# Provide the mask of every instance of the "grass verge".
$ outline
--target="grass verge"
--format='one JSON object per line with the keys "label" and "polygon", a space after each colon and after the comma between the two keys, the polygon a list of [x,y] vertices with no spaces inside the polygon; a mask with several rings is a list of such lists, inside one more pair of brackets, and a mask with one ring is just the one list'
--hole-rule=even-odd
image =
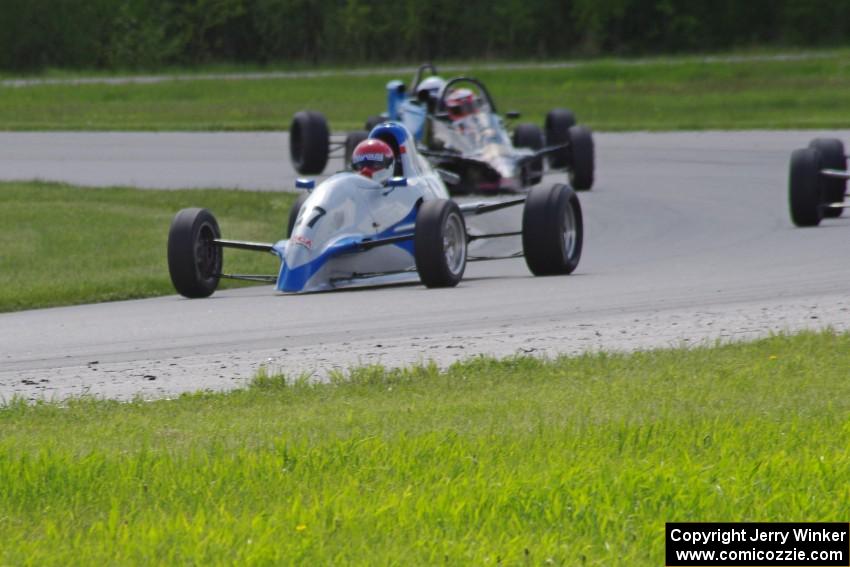
{"label": "grass verge", "polygon": [[850,380],[850,335],[827,333],[772,337],[755,343],[621,355],[597,354],[546,362],[522,357],[500,361],[476,359],[441,372],[428,367],[397,371],[366,367],[331,385],[314,385],[262,377],[249,389],[228,394],[191,394],[169,401],[122,403],[86,400],[32,406],[13,401],[0,410],[0,564],[318,564],[421,565],[450,564],[662,565],[664,521],[844,521],[850,496]]}
{"label": "grass verge", "polygon": [[[166,252],[167,236],[171,220],[179,209],[192,206],[206,207],[217,214],[224,236],[261,241],[273,241],[284,237],[286,217],[295,195],[290,193],[206,190],[161,191],[124,188],[83,188],[60,184],[32,182],[0,182],[0,312],[72,304],[136,298],[175,293],[168,275]],[[273,255],[227,251],[227,271],[249,273],[276,273],[279,265]],[[237,285],[223,280],[223,286]]]}
{"label": "grass verge", "polygon": [[[680,58],[640,61],[600,60],[565,69],[531,69],[503,71],[469,68],[469,72],[485,81],[501,110],[515,109],[524,112],[524,120],[541,123],[545,112],[554,107],[573,107],[582,122],[598,130],[644,130],[850,127],[850,51],[838,50],[818,54],[817,58],[798,60],[736,60]],[[0,130],[228,130],[287,129],[293,113],[308,107],[325,113],[336,131],[361,127],[367,116],[383,111],[385,96],[383,86],[391,78],[410,79],[389,74],[372,76],[339,76],[293,79],[233,80],[192,80],[146,84],[100,85],[45,85],[2,89],[0,100]]]}

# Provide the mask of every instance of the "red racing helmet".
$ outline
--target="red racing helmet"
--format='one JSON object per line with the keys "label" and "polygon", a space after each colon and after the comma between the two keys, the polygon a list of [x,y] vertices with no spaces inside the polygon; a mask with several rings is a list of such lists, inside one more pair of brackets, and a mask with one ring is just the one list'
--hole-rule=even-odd
{"label": "red racing helmet", "polygon": [[389,145],[381,140],[377,139],[368,139],[359,143],[355,148],[352,154],[351,164],[352,170],[372,179],[382,184],[393,176],[395,159],[393,152]]}

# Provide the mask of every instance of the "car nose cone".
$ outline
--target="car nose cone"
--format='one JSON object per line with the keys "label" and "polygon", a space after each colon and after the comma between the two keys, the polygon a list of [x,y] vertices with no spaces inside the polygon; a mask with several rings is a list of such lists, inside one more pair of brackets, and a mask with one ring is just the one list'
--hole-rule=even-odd
{"label": "car nose cone", "polygon": [[302,234],[293,236],[288,244],[278,279],[277,287],[280,291],[291,292],[302,291],[310,279],[322,266],[322,256],[316,252],[311,241]]}

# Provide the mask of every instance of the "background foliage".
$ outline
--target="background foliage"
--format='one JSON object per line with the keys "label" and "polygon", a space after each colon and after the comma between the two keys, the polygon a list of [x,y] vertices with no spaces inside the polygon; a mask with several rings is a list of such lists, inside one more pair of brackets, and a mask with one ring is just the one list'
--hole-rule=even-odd
{"label": "background foliage", "polygon": [[267,0],[0,0],[0,70],[27,71],[46,67],[126,69],[227,62],[310,64],[325,63],[418,61],[428,59],[497,58],[536,58],[606,54],[640,54],[719,50],[755,46],[798,46],[843,45],[850,39],[850,2],[827,0],[557,0]]}

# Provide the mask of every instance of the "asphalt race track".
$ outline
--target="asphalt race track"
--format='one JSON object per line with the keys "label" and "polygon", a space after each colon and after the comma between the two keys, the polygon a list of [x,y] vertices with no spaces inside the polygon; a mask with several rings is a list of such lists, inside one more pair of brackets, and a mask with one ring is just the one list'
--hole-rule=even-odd
{"label": "asphalt race track", "polygon": [[[827,327],[850,329],[850,219],[825,220],[817,229],[795,229],[788,218],[786,190],[789,153],[817,135],[836,135],[850,143],[850,132],[734,132],[597,134],[597,186],[581,196],[586,226],[584,254],[576,274],[566,277],[532,278],[522,259],[470,264],[459,288],[438,290],[409,286],[296,296],[279,296],[268,286],[221,292],[206,300],[186,300],[177,296],[0,315],[0,396],[55,399],[86,393],[117,398],[170,396],[182,391],[231,388],[245,384],[261,367],[295,376],[304,372],[318,378],[360,364],[402,365],[431,360],[443,365],[478,354],[503,356],[519,353],[551,356],[600,349],[629,350],[752,338],[772,332]],[[0,138],[0,178],[45,178],[100,185],[141,185],[155,187],[234,186],[267,189],[291,188],[294,176],[288,165],[285,134],[63,134],[1,133]],[[560,174],[547,176],[546,182],[561,181]]]}

